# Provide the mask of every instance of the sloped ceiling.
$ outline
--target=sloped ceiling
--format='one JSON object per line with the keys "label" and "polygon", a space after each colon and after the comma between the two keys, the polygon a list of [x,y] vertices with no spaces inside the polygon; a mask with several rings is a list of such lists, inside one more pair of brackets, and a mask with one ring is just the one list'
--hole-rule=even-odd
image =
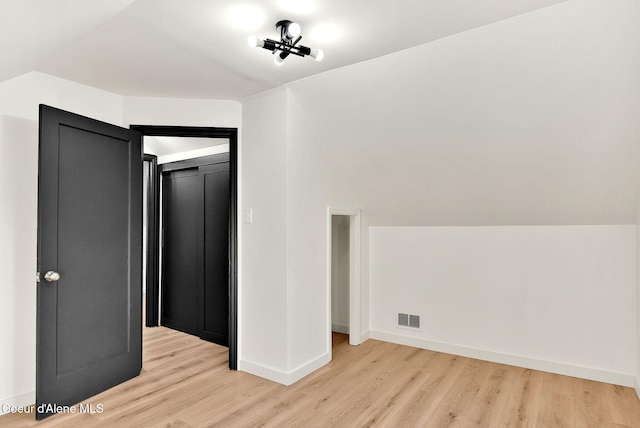
{"label": "sloped ceiling", "polygon": [[86,37],[103,23],[111,19],[130,5],[135,0],[111,0],[107,2],[98,0],[89,0],[81,2],[73,0],[0,0],[0,50],[2,54],[0,61],[0,82],[38,69],[41,65],[67,47]]}
{"label": "sloped ceiling", "polygon": [[[640,1],[579,0],[565,3],[372,60],[288,84],[286,89],[291,102],[289,162],[287,172],[290,181],[289,194],[295,193],[298,207],[320,209],[313,203],[323,196],[337,206],[358,206],[371,224],[385,226],[616,224],[636,224],[640,178],[640,28]],[[290,218],[310,217],[310,211]]]}
{"label": "sloped ceiling", "polygon": [[[0,47],[3,51],[0,66],[0,82],[34,70],[124,95],[198,98],[237,99],[321,72],[381,56],[562,2],[558,0],[405,0],[401,2],[389,0],[275,0],[265,1],[209,0],[1,0],[0,5]],[[317,63],[309,58],[290,57],[281,67],[275,65],[269,52],[261,49],[251,49],[246,42],[248,35],[276,38],[274,23],[281,19],[297,20],[303,27],[303,44],[325,50],[325,60]]]}

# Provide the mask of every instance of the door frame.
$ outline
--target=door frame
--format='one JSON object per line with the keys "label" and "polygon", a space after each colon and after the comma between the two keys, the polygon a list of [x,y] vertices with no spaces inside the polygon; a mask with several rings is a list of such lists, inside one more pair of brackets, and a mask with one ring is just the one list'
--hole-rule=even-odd
{"label": "door frame", "polygon": [[[194,137],[205,138],[225,138],[229,140],[230,188],[230,220],[229,243],[229,368],[237,371],[238,347],[238,223],[237,215],[238,171],[237,151],[238,128],[171,126],[139,125],[130,125],[131,129],[136,130],[145,136]],[[154,248],[148,247],[149,253],[153,252],[159,258],[159,229],[157,226],[154,231],[156,235]],[[157,293],[160,285],[158,280],[153,284],[147,283],[147,294],[149,291],[149,286],[153,286]],[[156,171],[156,176],[159,181],[158,171]],[[158,312],[157,305],[154,311]]]}
{"label": "door frame", "polygon": [[326,230],[327,236],[326,240],[327,244],[327,310],[328,326],[327,349],[331,352],[332,342],[332,319],[331,315],[332,271],[332,218],[337,215],[349,217],[349,345],[359,345],[361,341],[361,237],[361,213],[359,209],[342,209],[327,207],[327,223]]}
{"label": "door frame", "polygon": [[159,177],[157,160],[157,156],[149,154],[143,154],[143,161],[149,162],[149,173],[147,191],[147,235],[146,272],[145,327],[154,327],[159,325],[159,246],[159,234],[153,232],[159,230]]}

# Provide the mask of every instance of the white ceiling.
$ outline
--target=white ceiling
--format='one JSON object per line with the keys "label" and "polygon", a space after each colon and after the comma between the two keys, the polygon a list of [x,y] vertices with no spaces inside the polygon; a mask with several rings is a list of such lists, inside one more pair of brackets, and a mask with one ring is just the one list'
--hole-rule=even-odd
{"label": "white ceiling", "polygon": [[170,155],[202,149],[230,143],[228,138],[209,138],[187,137],[146,136],[144,138],[144,147],[145,153],[151,153],[160,156]]}
{"label": "white ceiling", "polygon": [[[402,50],[558,3],[562,0],[375,0],[280,0],[258,1],[210,0],[0,0],[0,82],[36,70],[124,95],[193,98],[237,99],[322,72]],[[292,19],[302,24],[303,45],[325,50],[325,61],[316,62],[309,58],[291,57],[280,68],[273,63],[270,51],[249,48],[246,42],[248,35],[276,38],[274,23],[281,19]]]}

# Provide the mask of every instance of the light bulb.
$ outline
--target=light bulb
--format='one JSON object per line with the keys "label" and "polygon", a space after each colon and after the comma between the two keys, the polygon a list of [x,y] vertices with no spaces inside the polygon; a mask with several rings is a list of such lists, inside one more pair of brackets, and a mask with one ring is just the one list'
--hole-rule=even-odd
{"label": "light bulb", "polygon": [[264,40],[259,39],[256,35],[252,35],[248,37],[247,42],[249,46],[254,48],[259,47],[264,47],[265,43]]}
{"label": "light bulb", "polygon": [[311,49],[310,56],[311,56],[317,61],[322,61],[322,60],[324,57],[324,52],[320,49]]}
{"label": "light bulb", "polygon": [[298,23],[294,22],[291,22],[287,28],[287,32],[292,39],[294,39],[301,35],[301,27]]}

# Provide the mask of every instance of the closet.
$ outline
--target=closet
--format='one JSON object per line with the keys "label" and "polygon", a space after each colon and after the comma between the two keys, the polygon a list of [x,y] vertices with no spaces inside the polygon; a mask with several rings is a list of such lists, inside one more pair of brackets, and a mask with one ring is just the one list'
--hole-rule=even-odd
{"label": "closet", "polygon": [[162,262],[161,295],[161,325],[185,332],[224,346],[228,346],[229,324],[229,257],[230,168],[228,153],[161,165],[162,195],[162,209],[161,258]]}

